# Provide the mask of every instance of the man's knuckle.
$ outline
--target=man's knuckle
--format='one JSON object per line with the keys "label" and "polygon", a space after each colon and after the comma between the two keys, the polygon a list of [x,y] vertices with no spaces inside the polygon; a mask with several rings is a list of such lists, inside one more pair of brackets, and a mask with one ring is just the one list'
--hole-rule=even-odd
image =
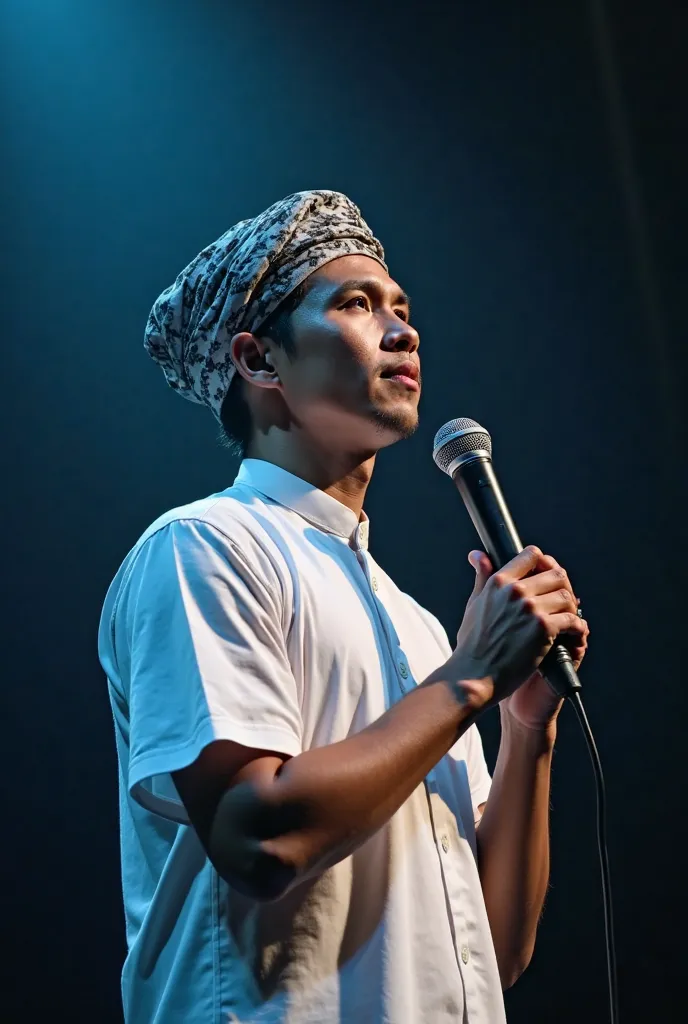
{"label": "man's knuckle", "polygon": [[561,566],[557,564],[553,569],[554,574],[556,579],[563,581],[568,581],[568,576],[566,570]]}
{"label": "man's knuckle", "polygon": [[564,601],[567,606],[571,607],[574,603],[572,595],[570,591],[566,588],[562,588],[559,592],[560,599]]}

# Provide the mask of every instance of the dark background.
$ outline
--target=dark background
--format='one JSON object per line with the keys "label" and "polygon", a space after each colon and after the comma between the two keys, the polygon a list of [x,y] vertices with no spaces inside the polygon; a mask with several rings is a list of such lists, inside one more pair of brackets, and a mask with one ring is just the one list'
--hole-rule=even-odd
{"label": "dark background", "polygon": [[[6,929],[0,1021],[117,1021],[123,944],[114,740],[104,678],[96,657],[96,625],[106,589],[126,551],[159,512],[231,484],[237,465],[219,445],[211,413],[174,396],[142,349],[142,331],[152,301],[197,251],[235,222],[294,190],[329,187],[350,193],[385,246],[392,274],[413,296],[425,378],[421,427],[412,440],[382,453],[369,495],[373,553],[400,585],[437,614],[453,637],[473,578],[465,559],[475,535],[456,494],[429,457],[435,429],[452,416],[474,416],[492,431],[497,469],[525,542],[535,541],[567,565],[594,633],[583,676],[586,703],[606,770],[623,1022],[684,1020],[683,824],[686,704],[677,647],[685,627],[685,555],[680,503],[685,469],[685,103],[686,7],[680,2],[441,3],[128,0],[9,0],[2,7],[3,266],[2,399],[4,469],[3,920]],[[572,709],[564,708],[553,770],[552,882],[533,964],[506,998],[510,1022],[598,1023],[608,1019],[591,767]],[[499,725],[493,714],[481,723],[489,764],[495,756]]]}

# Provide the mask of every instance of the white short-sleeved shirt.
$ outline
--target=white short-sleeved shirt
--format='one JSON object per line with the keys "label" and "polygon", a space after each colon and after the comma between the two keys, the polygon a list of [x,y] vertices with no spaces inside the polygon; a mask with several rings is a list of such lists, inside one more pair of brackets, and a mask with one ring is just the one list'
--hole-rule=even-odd
{"label": "white short-sleeved shirt", "polygon": [[491,788],[478,729],[472,725],[383,828],[347,859],[272,903],[255,902],[233,891],[211,868],[169,775],[193,762],[206,745],[220,738],[289,755],[344,739],[368,725],[447,659],[452,649],[439,621],[396,587],[367,551],[369,523],[330,496],[268,462],[245,460],[233,487],[165,514],[149,527],[126,558],[107,593],[99,633],[99,656],[109,681],[119,759],[122,871],[128,950],[121,980],[127,1024],[379,1024],[497,1024],[505,1020],[503,998],[476,862],[474,821]]}

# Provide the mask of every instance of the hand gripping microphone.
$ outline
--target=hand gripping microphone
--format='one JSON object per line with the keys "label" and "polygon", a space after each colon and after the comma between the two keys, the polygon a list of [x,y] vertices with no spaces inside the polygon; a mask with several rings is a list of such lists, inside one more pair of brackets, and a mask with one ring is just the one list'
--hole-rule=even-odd
{"label": "hand gripping microphone", "polygon": [[[437,466],[452,478],[463,500],[495,570],[499,568],[524,549],[508,509],[492,466],[492,443],[489,433],[473,419],[457,418],[443,425],[434,437],[433,458]],[[582,688],[568,651],[562,643],[555,643],[541,663],[540,670],[555,693],[560,697],[568,696]]]}
{"label": "hand gripping microphone", "polygon": [[[492,467],[492,445],[489,433],[473,419],[459,418],[446,423],[435,435],[433,450],[433,458],[438,467],[454,480],[495,569],[499,568],[521,551],[523,547]],[[556,694],[568,698],[575,709],[588,746],[595,774],[597,797],[597,830],[601,872],[609,991],[610,1023],[617,1024],[619,1019],[617,977],[610,876],[606,839],[606,804],[603,773],[599,755],[581,698],[581,687],[569,653],[561,643],[555,643],[540,665],[540,670]]]}

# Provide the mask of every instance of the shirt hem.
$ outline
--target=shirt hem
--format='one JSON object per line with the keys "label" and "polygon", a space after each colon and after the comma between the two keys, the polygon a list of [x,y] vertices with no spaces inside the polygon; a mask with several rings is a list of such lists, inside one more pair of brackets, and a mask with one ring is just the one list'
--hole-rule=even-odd
{"label": "shirt hem", "polygon": [[228,740],[247,746],[270,750],[293,757],[301,752],[301,745],[294,735],[284,730],[258,725],[254,727],[233,722],[228,719],[213,719],[202,722],[189,741],[169,748],[139,755],[130,761],[128,776],[128,788],[130,793],[147,779],[182,769],[195,761],[203,749],[215,740]]}

